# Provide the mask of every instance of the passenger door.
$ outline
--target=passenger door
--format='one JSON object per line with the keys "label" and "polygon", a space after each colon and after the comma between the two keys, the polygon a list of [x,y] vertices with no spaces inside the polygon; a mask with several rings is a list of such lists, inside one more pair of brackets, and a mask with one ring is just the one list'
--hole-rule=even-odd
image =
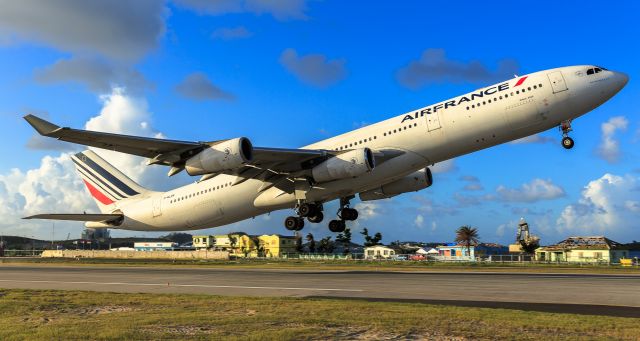
{"label": "passenger door", "polygon": [[161,207],[162,203],[162,195],[157,195],[152,198],[152,211],[153,217],[156,217],[162,215],[162,211]]}
{"label": "passenger door", "polygon": [[434,113],[430,113],[426,114],[427,126],[428,131],[430,132],[441,128],[438,111]]}
{"label": "passenger door", "polygon": [[561,71],[556,71],[548,74],[548,77],[551,84],[552,88],[554,94],[560,92],[565,91],[568,89],[564,78]]}

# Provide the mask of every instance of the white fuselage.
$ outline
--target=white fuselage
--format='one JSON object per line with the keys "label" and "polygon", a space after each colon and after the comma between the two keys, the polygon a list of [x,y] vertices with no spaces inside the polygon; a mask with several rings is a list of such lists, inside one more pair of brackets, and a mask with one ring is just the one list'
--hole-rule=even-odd
{"label": "white fuselage", "polygon": [[[307,200],[313,202],[326,202],[376,188],[433,164],[462,155],[544,131],[589,112],[616,94],[628,81],[624,74],[605,70],[599,73],[586,75],[587,70],[595,67],[585,65],[546,70],[518,77],[371,125],[303,147],[309,149],[341,150],[367,147],[373,150],[402,150],[403,154],[382,163],[366,174],[358,177],[319,184],[311,188],[306,195]],[[200,229],[225,225],[276,210],[295,207],[295,195],[273,187],[263,190],[263,181],[252,179],[236,184],[236,176],[218,175],[211,179],[191,184],[166,192],[150,192],[143,197],[117,202],[117,208],[125,214],[125,222],[117,228],[136,230],[177,230]]]}

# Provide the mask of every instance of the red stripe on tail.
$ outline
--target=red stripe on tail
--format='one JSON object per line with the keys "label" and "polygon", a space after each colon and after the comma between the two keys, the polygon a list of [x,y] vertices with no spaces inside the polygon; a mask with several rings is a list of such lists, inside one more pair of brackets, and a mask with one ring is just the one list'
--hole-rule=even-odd
{"label": "red stripe on tail", "polygon": [[515,87],[516,87],[520,85],[525,81],[528,76],[527,76],[520,78],[514,86]]}
{"label": "red stripe on tail", "polygon": [[88,189],[93,197],[102,203],[106,205],[110,205],[114,202],[106,196],[85,180],[83,180]]}

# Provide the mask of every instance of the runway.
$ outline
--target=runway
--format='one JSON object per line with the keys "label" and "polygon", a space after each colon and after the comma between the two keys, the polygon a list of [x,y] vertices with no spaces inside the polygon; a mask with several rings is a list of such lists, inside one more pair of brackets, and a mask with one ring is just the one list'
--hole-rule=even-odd
{"label": "runway", "polygon": [[118,292],[175,293],[251,296],[276,296],[352,298],[374,301],[397,301],[469,306],[617,316],[640,317],[640,275],[561,274],[461,272],[385,272],[363,271],[314,271],[302,270],[145,267],[39,266],[12,266],[0,265],[0,288],[83,290]]}

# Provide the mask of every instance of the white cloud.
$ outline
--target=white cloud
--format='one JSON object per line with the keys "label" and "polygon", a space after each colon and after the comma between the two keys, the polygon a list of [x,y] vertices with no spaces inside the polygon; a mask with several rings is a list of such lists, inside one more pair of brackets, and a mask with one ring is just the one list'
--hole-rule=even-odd
{"label": "white cloud", "polygon": [[201,72],[195,72],[188,75],[175,88],[178,93],[184,97],[195,100],[215,100],[224,99],[228,100],[235,99],[233,95],[221,89],[212,82],[207,76],[207,75]]}
{"label": "white cloud", "polygon": [[[5,174],[0,174],[0,215],[3,219],[0,223],[0,234],[9,234],[33,236],[49,238],[52,225],[51,221],[34,220],[24,221],[22,217],[38,213],[66,213],[97,212],[95,204],[87,192],[70,158],[71,153],[62,153],[55,156],[44,156],[38,168],[27,170],[13,169]],[[99,114],[87,121],[85,129],[145,136],[162,137],[162,134],[155,132],[150,125],[150,115],[146,99],[127,95],[123,89],[115,88],[112,93],[101,97],[103,107]],[[146,159],[111,151],[95,149],[97,153],[133,179],[153,188],[161,184],[167,184],[166,168],[157,166],[146,166]],[[59,239],[69,233],[78,236],[82,229],[82,223],[56,222],[56,234]]]}
{"label": "white cloud", "polygon": [[509,144],[524,144],[541,143],[539,144],[546,143],[552,143],[556,142],[556,140],[550,137],[542,136],[539,134],[536,134],[528,136],[509,142]]}
{"label": "white cloud", "polygon": [[463,187],[464,190],[469,191],[479,191],[484,190],[483,186],[480,182],[479,178],[470,175],[460,176],[459,180],[463,181],[468,183]]}
{"label": "white cloud", "polygon": [[44,84],[74,82],[86,85],[91,90],[100,94],[109,93],[115,84],[126,87],[129,93],[138,93],[146,88],[153,88],[153,84],[146,79],[141,73],[129,66],[122,64],[111,63],[103,59],[79,57],[81,58],[62,59],[57,61],[53,64],[41,69],[37,69],[34,74],[34,77],[37,82]]}
{"label": "white cloud", "polygon": [[282,52],[279,61],[287,70],[302,82],[315,86],[324,88],[332,85],[346,77],[345,59],[338,59],[328,60],[326,56],[321,54],[311,54],[299,56],[295,49],[289,48]]}
{"label": "white cloud", "polygon": [[300,20],[307,19],[306,12],[306,0],[219,0],[215,1],[205,0],[174,0],[173,2],[181,7],[193,10],[200,14],[213,15],[220,15],[230,13],[242,13],[247,12],[259,15],[266,13],[271,15],[278,20],[285,20],[296,19]]}
{"label": "white cloud", "polygon": [[433,173],[445,173],[454,171],[458,168],[457,167],[455,163],[455,159],[451,159],[440,162],[439,162],[434,165],[430,167],[429,167]]}
{"label": "white cloud", "polygon": [[358,202],[354,208],[358,211],[359,215],[358,220],[368,220],[373,219],[380,214],[381,204],[374,202]]}
{"label": "white cloud", "polygon": [[165,31],[164,17],[166,13],[165,1],[159,0],[119,1],[31,0],[22,0],[18,1],[3,1],[0,13],[0,40],[15,39],[33,41],[62,50],[84,54],[89,53],[124,60],[136,60],[157,46],[158,41]]}
{"label": "white cloud", "polygon": [[473,61],[466,63],[449,59],[447,57],[444,49],[435,48],[425,49],[420,58],[420,59],[412,61],[406,66],[400,69],[397,73],[397,78],[400,84],[409,88],[419,88],[428,83],[441,82],[468,82],[475,83],[497,81],[512,77],[514,74],[518,73],[518,66],[515,61],[506,59],[499,61],[497,70],[493,71],[489,69],[479,61]]}
{"label": "white cloud", "polygon": [[[51,230],[51,222],[21,220],[22,217],[38,213],[73,212],[93,211],[97,212],[94,201],[85,193],[84,185],[76,174],[74,166],[68,154],[64,153],[56,157],[46,156],[42,159],[38,168],[25,171],[13,169],[7,174],[0,174],[0,215],[3,219],[0,223],[0,234],[7,234],[27,236],[36,236],[44,230],[48,232]],[[81,224],[67,223],[57,223],[59,232],[76,230],[78,235]]]}
{"label": "white cloud", "polygon": [[615,137],[616,131],[626,131],[629,123],[627,119],[623,116],[611,117],[607,122],[602,123],[601,128],[601,141],[596,150],[596,154],[607,162],[612,163],[619,161],[620,157],[620,149],[619,142]]}
{"label": "white cloud", "polygon": [[565,196],[565,191],[560,186],[556,185],[550,180],[539,179],[535,178],[531,182],[523,184],[518,188],[508,188],[501,185],[496,190],[498,197],[496,199],[509,202],[534,202],[542,200],[549,200]]}
{"label": "white cloud", "polygon": [[556,222],[561,232],[571,231],[578,234],[613,234],[612,237],[621,236],[627,237],[631,234],[637,234],[637,222],[640,218],[640,207],[638,201],[640,194],[640,178],[630,174],[622,176],[607,173],[600,178],[589,182],[582,192],[579,201],[565,207]]}
{"label": "white cloud", "polygon": [[417,227],[422,228],[424,224],[424,217],[420,214],[418,214],[414,220],[414,225]]}

